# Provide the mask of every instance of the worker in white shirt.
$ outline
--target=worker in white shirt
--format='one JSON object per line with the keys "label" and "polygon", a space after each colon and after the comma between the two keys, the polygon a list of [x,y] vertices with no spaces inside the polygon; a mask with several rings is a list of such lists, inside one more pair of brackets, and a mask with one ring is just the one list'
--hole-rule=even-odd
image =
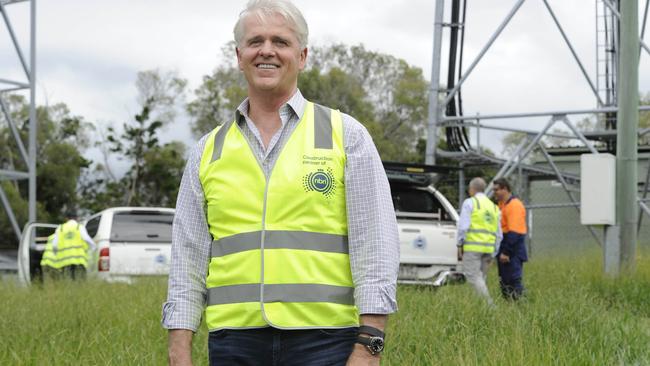
{"label": "worker in white shirt", "polygon": [[484,193],[486,181],[477,176],[470,181],[468,192],[470,196],[463,203],[458,224],[457,244],[458,248],[458,260],[462,262],[462,270],[467,280],[476,290],[479,294],[486,299],[489,305],[494,305],[489,293],[486,282],[488,269],[502,239],[502,232],[500,224],[500,213],[498,208]]}

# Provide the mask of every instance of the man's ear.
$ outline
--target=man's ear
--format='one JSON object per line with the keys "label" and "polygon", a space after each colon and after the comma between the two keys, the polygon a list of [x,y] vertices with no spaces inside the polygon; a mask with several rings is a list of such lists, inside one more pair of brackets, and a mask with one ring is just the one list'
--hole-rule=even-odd
{"label": "man's ear", "polygon": [[308,49],[306,46],[302,51],[301,49],[300,60],[299,69],[302,71],[305,67],[308,53]]}
{"label": "man's ear", "polygon": [[243,70],[241,63],[241,57],[240,53],[241,51],[238,46],[235,48],[237,60],[238,66],[240,70]]}

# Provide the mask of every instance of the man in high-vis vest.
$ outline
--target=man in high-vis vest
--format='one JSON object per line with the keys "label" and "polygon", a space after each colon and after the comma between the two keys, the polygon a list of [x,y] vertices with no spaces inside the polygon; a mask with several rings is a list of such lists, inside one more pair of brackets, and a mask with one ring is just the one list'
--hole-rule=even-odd
{"label": "man in high-vis vest", "polygon": [[54,279],[63,276],[72,279],[85,279],[87,270],[89,257],[94,253],[96,246],[94,242],[87,232],[84,226],[77,222],[75,214],[68,213],[66,222],[58,226],[55,232],[48,241],[41,263],[45,275],[50,274],[50,278]]}
{"label": "man in high-vis vest", "polygon": [[487,184],[481,177],[471,179],[468,190],[469,196],[463,203],[458,224],[458,258],[462,263],[462,271],[466,278],[467,282],[471,284],[480,295],[485,298],[489,305],[493,305],[493,301],[489,293],[486,282],[488,269],[501,241],[502,233],[500,223],[500,213],[498,208],[484,193]]}
{"label": "man in high-vis vest", "polygon": [[501,224],[503,235],[498,254],[498,261],[499,281],[503,297],[510,300],[517,300],[523,295],[525,290],[522,279],[523,275],[523,263],[528,260],[527,252],[525,244],[525,240],[527,232],[526,217],[526,210],[522,201],[512,194],[512,190],[509,182],[505,178],[501,178],[494,181],[494,193],[497,200],[501,213]]}
{"label": "man in high-vis vest", "polygon": [[55,236],[54,232],[53,234],[49,235],[47,241],[40,263],[44,281],[56,281],[60,279],[62,275],[62,271],[60,263],[58,259],[58,252],[54,253],[54,249],[52,244]]}
{"label": "man in high-vis vest", "polygon": [[308,29],[302,14],[291,2],[284,0],[252,0],[242,12],[234,28],[238,66],[248,83],[248,96],[234,112],[234,119],[225,121],[201,139],[190,154],[179,191],[173,228],[172,253],[167,300],[163,306],[162,324],[169,332],[169,360],[171,365],[191,365],[191,339],[199,327],[203,315],[209,331],[208,345],[210,364],[218,365],[378,365],[384,346],[384,331],[388,315],[396,310],[396,281],[399,263],[399,241],[388,181],[377,151],[366,129],[351,116],[306,100],[297,87],[298,74],[306,64]]}

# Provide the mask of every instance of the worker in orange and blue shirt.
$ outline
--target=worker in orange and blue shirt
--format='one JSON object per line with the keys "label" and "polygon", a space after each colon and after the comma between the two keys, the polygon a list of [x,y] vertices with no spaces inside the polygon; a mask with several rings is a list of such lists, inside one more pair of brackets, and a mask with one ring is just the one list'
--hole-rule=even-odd
{"label": "worker in orange and blue shirt", "polygon": [[508,181],[504,178],[499,178],[494,181],[494,194],[501,212],[501,222],[503,238],[498,251],[498,270],[502,295],[507,299],[518,300],[524,292],[524,288],[522,280],[523,274],[523,265],[528,259],[525,243],[525,238],[527,233],[526,220],[526,211],[522,201],[513,195],[511,187]]}

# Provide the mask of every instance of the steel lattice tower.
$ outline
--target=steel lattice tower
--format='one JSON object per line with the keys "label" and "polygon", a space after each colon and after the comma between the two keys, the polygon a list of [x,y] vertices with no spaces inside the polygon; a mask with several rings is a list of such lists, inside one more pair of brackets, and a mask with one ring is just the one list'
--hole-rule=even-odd
{"label": "steel lattice tower", "polygon": [[[28,180],[28,221],[33,223],[36,219],[36,162],[37,126],[35,100],[36,68],[36,0],[0,0],[0,11],[6,29],[9,34],[15,50],[15,56],[21,64],[24,75],[17,80],[10,78],[0,78],[0,105],[3,119],[10,129],[21,157],[24,161],[28,171],[16,171],[14,167],[0,166],[0,181],[7,180]],[[29,127],[27,149],[19,133],[17,125],[11,115],[5,99],[6,93],[29,90]],[[7,8],[15,3],[29,2],[30,23],[29,28],[29,59],[27,59],[17,38]],[[0,185],[0,200],[19,241],[21,236],[21,227],[4,191]]]}

